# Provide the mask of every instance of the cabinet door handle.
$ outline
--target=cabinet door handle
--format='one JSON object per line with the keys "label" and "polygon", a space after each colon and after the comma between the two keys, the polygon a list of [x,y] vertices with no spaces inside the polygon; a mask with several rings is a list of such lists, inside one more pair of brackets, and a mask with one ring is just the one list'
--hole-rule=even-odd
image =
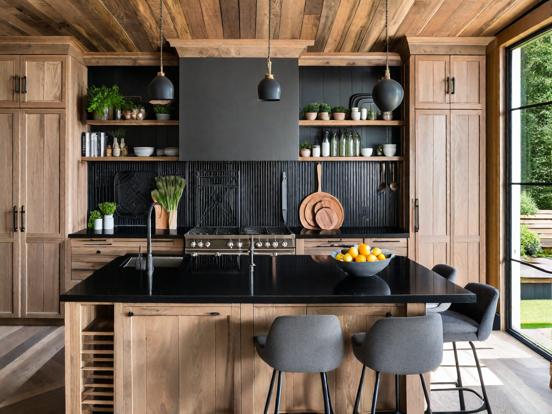
{"label": "cabinet door handle", "polygon": [[12,212],[13,216],[13,226],[14,232],[16,232],[18,231],[17,220],[17,206],[15,205],[14,204]]}
{"label": "cabinet door handle", "polygon": [[455,77],[452,77],[451,80],[451,92],[449,93],[454,94],[455,94]]}
{"label": "cabinet door handle", "polygon": [[446,78],[445,85],[445,94],[449,94],[450,92],[450,77],[447,76]]}
{"label": "cabinet door handle", "polygon": [[23,94],[27,94],[27,80],[26,76],[23,76],[22,79],[23,84],[22,88],[22,92]]}
{"label": "cabinet door handle", "polygon": [[15,93],[20,93],[20,78],[17,74],[15,77],[14,75],[14,89]]}
{"label": "cabinet door handle", "polygon": [[220,312],[209,312],[209,316],[220,316]]}
{"label": "cabinet door handle", "polygon": [[416,197],[415,201],[414,210],[414,232],[419,232],[419,201]]}
{"label": "cabinet door handle", "polygon": [[25,232],[25,207],[26,206],[22,205],[20,210],[21,220],[21,232]]}
{"label": "cabinet door handle", "polygon": [[127,314],[128,317],[130,317],[134,316],[134,313],[131,311],[130,310]]}

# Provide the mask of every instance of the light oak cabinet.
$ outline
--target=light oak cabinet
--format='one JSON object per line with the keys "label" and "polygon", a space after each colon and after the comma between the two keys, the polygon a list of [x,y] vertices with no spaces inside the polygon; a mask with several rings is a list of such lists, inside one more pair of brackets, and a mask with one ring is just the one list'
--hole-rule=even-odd
{"label": "light oak cabinet", "polygon": [[57,55],[23,55],[19,56],[9,55],[0,56],[0,107],[23,108],[64,108],[66,104],[66,84],[65,80],[67,61],[67,56]]}
{"label": "light oak cabinet", "polygon": [[329,238],[327,239],[296,239],[296,254],[313,255],[328,255],[341,248],[347,248],[356,244],[365,243],[373,247],[378,247],[391,250],[397,255],[408,256],[408,240],[405,238],[348,238],[344,239],[340,238]]}

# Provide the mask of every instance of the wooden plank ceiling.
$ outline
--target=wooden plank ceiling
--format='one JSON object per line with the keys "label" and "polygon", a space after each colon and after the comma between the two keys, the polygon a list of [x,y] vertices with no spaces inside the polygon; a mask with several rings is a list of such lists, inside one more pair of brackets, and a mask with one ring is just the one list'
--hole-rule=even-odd
{"label": "wooden plank ceiling", "polygon": [[[164,12],[165,38],[199,39],[208,38],[266,38],[268,21],[268,1],[272,1],[272,34],[274,38],[315,40],[315,45],[308,51],[346,52],[382,51],[384,47],[384,0],[164,0]],[[37,35],[72,35],[90,51],[143,52],[158,50],[158,30],[159,0],[0,0],[0,36]],[[538,4],[540,0],[389,0],[389,34],[394,39],[404,35],[421,36],[487,36],[494,35],[517,18]]]}

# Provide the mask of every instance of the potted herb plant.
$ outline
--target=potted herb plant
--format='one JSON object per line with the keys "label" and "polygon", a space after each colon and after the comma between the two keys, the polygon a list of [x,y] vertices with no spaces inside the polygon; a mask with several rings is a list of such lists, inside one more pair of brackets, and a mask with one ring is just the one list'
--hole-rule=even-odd
{"label": "potted herb plant", "polygon": [[103,227],[103,222],[101,214],[98,210],[92,210],[89,216],[88,225],[87,224],[88,229],[92,229],[96,231],[102,231]]}
{"label": "potted herb plant", "polygon": [[330,119],[330,117],[329,113],[331,109],[331,107],[329,104],[325,103],[320,103],[319,107],[318,118],[321,120],[326,120],[326,121]]}
{"label": "potted herb plant", "polygon": [[156,188],[151,193],[151,198],[168,212],[169,220],[169,230],[177,230],[177,211],[179,203],[186,185],[186,181],[182,177],[176,176],[163,176],[155,178]]}
{"label": "potted herb plant", "polygon": [[311,155],[311,146],[309,143],[305,142],[300,145],[300,156],[303,157],[310,157]]}
{"label": "potted herb plant", "polygon": [[107,120],[109,117],[109,110],[111,102],[110,99],[110,88],[103,86],[99,86],[92,85],[88,91],[88,104],[87,108],[88,112],[93,113],[94,119],[99,120]]}
{"label": "potted herb plant", "polygon": [[113,216],[116,210],[117,206],[116,202],[103,202],[98,205],[99,210],[103,215],[104,226],[104,230],[114,230],[114,218]]}
{"label": "potted herb plant", "polygon": [[305,118],[305,119],[310,120],[315,120],[318,114],[320,108],[320,104],[318,103],[310,103],[305,106],[303,110]]}
{"label": "potted herb plant", "polygon": [[155,113],[156,119],[161,121],[165,121],[170,119],[170,114],[171,110],[170,105],[155,105],[154,104],[153,109]]}
{"label": "potted herb plant", "polygon": [[348,109],[342,106],[336,106],[332,108],[332,115],[334,120],[338,120],[340,121],[345,120],[346,116],[348,112]]}

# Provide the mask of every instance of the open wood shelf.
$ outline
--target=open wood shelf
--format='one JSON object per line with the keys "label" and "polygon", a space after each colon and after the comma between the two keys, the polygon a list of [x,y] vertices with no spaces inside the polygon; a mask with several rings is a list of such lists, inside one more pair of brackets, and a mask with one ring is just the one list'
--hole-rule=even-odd
{"label": "open wood shelf", "polygon": [[179,120],[169,120],[165,121],[153,120],[87,120],[86,123],[87,125],[96,126],[179,126]]}
{"label": "open wood shelf", "polygon": [[351,161],[374,162],[389,162],[393,161],[398,162],[405,160],[402,156],[395,156],[391,157],[381,156],[375,156],[365,157],[361,156],[355,157],[314,157],[299,157],[298,160],[301,161],[309,161],[313,162],[328,161]]}
{"label": "open wood shelf", "polygon": [[405,125],[404,121],[400,120],[389,120],[391,121],[383,120],[361,120],[357,121],[351,120],[345,120],[341,121],[333,120],[326,121],[322,120],[299,120],[299,126],[314,127],[332,127],[355,126],[403,126]]}
{"label": "open wood shelf", "polygon": [[81,161],[86,162],[129,162],[134,161],[134,162],[138,161],[142,162],[165,161],[178,161],[178,157],[174,156],[160,156],[140,157],[136,156],[116,157],[81,157]]}

